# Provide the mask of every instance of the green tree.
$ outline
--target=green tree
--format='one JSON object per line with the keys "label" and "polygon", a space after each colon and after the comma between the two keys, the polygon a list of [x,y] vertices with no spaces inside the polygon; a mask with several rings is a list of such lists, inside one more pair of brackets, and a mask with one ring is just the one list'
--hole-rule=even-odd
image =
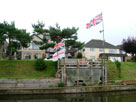
{"label": "green tree", "polygon": [[[13,56],[16,51],[17,53],[17,49],[18,50],[22,47],[28,47],[28,43],[30,43],[31,39],[31,35],[30,37],[29,33],[25,32],[27,31],[23,29],[19,29],[15,27],[15,23],[13,22],[12,21],[10,25],[8,22],[4,21],[4,23],[0,23],[3,25],[3,28],[0,28],[1,31],[3,31],[4,35],[5,36],[3,40],[5,41],[7,38],[8,40],[8,44],[9,42],[8,47],[8,53],[9,59],[12,59],[12,54]],[[6,36],[6,39],[5,38]]]}
{"label": "green tree", "polygon": [[4,43],[4,42],[6,39],[5,33],[6,33],[5,27],[3,23],[0,23],[0,60],[2,57],[2,46]]}
{"label": "green tree", "polygon": [[123,49],[126,53],[130,53],[132,56],[134,61],[135,60],[136,62],[136,38],[134,37],[128,37],[127,39],[123,39],[121,49],[122,47],[122,51]]}
{"label": "green tree", "polygon": [[59,25],[57,24],[56,23],[56,27],[52,27],[52,26],[49,27],[49,31],[51,38],[51,40],[57,43],[59,43],[64,37],[65,41],[65,46],[68,54],[69,51],[72,55],[73,55],[75,51],[79,50],[83,48],[84,43],[82,43],[79,41],[76,40],[78,39],[77,34],[78,28],[73,27],[71,28],[68,27],[66,28],[61,29]]}
{"label": "green tree", "polygon": [[[40,48],[41,50],[45,49],[46,50],[50,47],[54,47],[55,44],[54,43],[50,43],[48,42],[49,40],[50,35],[49,34],[49,30],[44,28],[45,26],[46,25],[42,22],[38,21],[37,24],[32,24],[33,29],[33,33],[37,35],[42,34],[43,36],[43,38],[41,38],[41,41],[33,41],[34,43],[41,46]],[[48,38],[46,37],[49,36]]]}

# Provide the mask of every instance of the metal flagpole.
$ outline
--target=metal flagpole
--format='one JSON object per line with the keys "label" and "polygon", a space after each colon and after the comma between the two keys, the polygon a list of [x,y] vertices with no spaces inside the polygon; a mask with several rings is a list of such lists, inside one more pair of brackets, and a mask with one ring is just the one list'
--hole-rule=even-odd
{"label": "metal flagpole", "polygon": [[[104,31],[104,20],[103,20],[102,21],[102,24],[103,30],[100,31],[100,33],[103,32],[103,46],[104,54],[104,58],[102,62],[103,62],[102,65],[103,63],[102,72],[102,84],[106,83],[105,82],[105,44]],[[102,18],[103,19],[103,12],[102,13]]]}

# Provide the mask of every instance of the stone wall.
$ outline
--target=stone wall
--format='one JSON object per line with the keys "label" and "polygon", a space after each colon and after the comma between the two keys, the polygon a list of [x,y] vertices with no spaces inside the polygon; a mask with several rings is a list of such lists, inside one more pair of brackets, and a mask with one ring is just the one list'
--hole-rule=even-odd
{"label": "stone wall", "polygon": [[50,87],[54,87],[58,85],[59,82],[60,84],[60,79],[56,78],[47,78],[45,79],[0,79],[0,88],[43,88]]}
{"label": "stone wall", "polygon": [[89,68],[80,68],[79,71],[79,76],[77,70],[79,69],[73,68],[67,68],[66,70],[67,86],[74,86],[75,85],[77,80],[82,81],[84,81],[82,82],[86,85],[91,85],[98,84],[102,81],[100,80],[101,74],[101,69],[100,68],[96,68],[92,70],[93,75],[91,77],[91,69]]}

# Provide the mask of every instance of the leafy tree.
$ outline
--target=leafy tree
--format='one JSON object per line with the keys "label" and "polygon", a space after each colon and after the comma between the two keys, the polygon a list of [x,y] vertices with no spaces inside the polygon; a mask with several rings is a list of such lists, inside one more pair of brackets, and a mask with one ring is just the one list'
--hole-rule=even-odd
{"label": "leafy tree", "polygon": [[[8,44],[9,42],[8,47],[8,53],[9,59],[12,59],[12,54],[13,56],[16,51],[17,53],[17,49],[18,50],[22,47],[28,47],[28,44],[31,40],[31,35],[30,37],[29,33],[25,32],[27,31],[23,29],[19,29],[15,27],[15,23],[13,22],[12,21],[10,25],[8,22],[4,21],[5,22],[0,24],[4,27],[2,28],[0,28],[0,31],[3,31],[4,36],[5,36],[3,40],[5,41],[7,38],[8,40]],[[6,39],[5,38],[6,36]]]}
{"label": "leafy tree", "polygon": [[128,37],[128,39],[123,39],[121,49],[122,47],[122,51],[123,49],[126,53],[130,53],[135,61],[136,59],[136,38],[134,37]]}
{"label": "leafy tree", "polygon": [[49,41],[48,43],[49,39],[45,37],[48,33],[49,36],[49,32],[48,29],[43,28],[45,27],[45,25],[42,21],[41,23],[39,20],[37,24],[32,24],[33,29],[33,33],[37,35],[42,34],[43,36],[43,38],[41,38],[41,41],[33,41],[34,43],[41,46],[40,48],[41,50],[45,49],[45,50],[49,48],[50,47],[54,47],[55,44],[53,43],[49,43]]}
{"label": "leafy tree", "polygon": [[50,26],[49,31],[51,38],[51,40],[57,43],[59,43],[64,37],[65,41],[65,46],[68,54],[69,51],[72,55],[73,55],[75,51],[80,50],[78,49],[82,49],[84,43],[82,43],[78,41],[75,41],[78,39],[77,34],[78,28],[73,27],[71,28],[67,28],[61,29],[59,25],[57,24],[56,23],[56,27],[54,27]]}
{"label": "leafy tree", "polygon": [[4,43],[4,42],[6,39],[5,33],[6,33],[5,27],[3,23],[0,23],[0,60],[2,57],[2,46]]}

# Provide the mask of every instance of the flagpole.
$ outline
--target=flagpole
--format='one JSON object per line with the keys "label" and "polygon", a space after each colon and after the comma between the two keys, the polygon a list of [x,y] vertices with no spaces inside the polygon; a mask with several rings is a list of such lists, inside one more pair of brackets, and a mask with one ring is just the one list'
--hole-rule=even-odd
{"label": "flagpole", "polygon": [[[104,54],[104,58],[103,65],[104,63],[103,68],[103,73],[102,71],[103,74],[102,83],[105,84],[105,40],[104,36],[105,38],[104,33],[104,20],[102,21],[103,33],[103,44]],[[102,18],[103,16],[103,11],[102,13]]]}

